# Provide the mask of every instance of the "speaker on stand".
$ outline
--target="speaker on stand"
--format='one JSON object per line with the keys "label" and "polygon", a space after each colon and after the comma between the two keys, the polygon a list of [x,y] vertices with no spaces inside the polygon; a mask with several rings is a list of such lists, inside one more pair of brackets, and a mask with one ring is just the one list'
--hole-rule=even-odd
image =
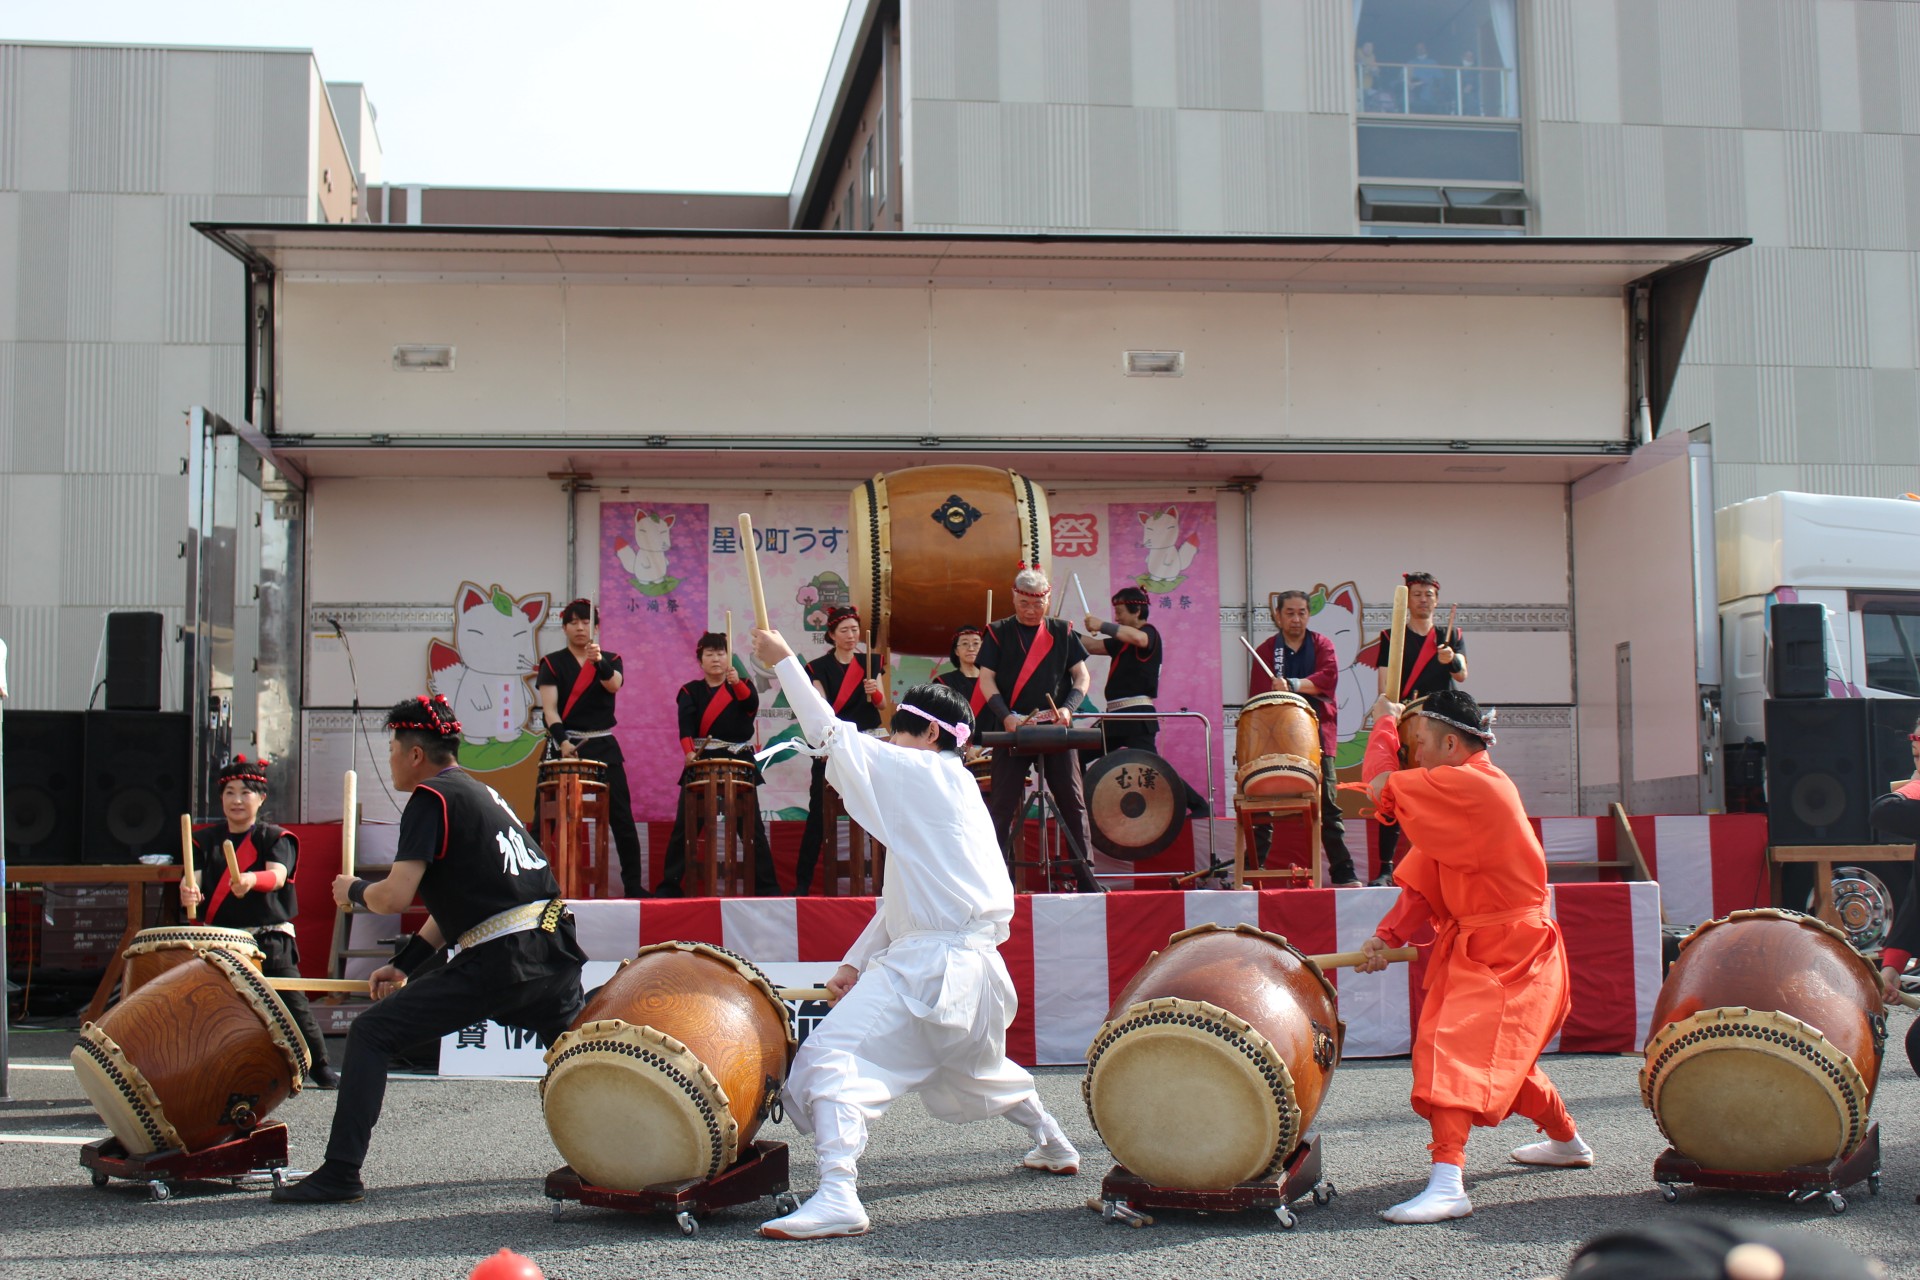
{"label": "speaker on stand", "polygon": [[137,711],[158,712],[161,707],[164,619],[160,612],[114,612],[106,616],[106,636],[105,707],[111,711]]}
{"label": "speaker on stand", "polygon": [[129,863],[146,854],[163,853],[178,858],[178,819],[189,807],[191,748],[190,724],[186,713],[98,711],[88,713],[85,736],[85,795],[82,862]]}
{"label": "speaker on stand", "polygon": [[84,806],[84,716],[82,712],[12,711],[4,716],[5,814],[5,860],[12,865],[57,865],[78,862],[81,848],[81,817]]}
{"label": "speaker on stand", "polygon": [[[1869,805],[1869,699],[1816,698],[1768,699],[1765,705],[1766,758],[1769,840],[1772,845],[1866,845],[1872,839],[1866,816]],[[1782,878],[1783,905],[1799,910],[1814,886],[1812,864],[1791,864]]]}

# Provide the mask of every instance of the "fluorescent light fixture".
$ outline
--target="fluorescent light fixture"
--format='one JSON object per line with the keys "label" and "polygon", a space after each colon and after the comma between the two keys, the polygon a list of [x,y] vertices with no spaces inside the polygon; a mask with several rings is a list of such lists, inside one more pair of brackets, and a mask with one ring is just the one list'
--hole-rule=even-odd
{"label": "fluorescent light fixture", "polygon": [[1171,351],[1129,350],[1124,353],[1123,366],[1125,375],[1131,377],[1181,377],[1184,371],[1184,351]]}
{"label": "fluorescent light fixture", "polygon": [[455,349],[452,345],[398,345],[393,348],[392,367],[397,371],[452,371],[454,367]]}

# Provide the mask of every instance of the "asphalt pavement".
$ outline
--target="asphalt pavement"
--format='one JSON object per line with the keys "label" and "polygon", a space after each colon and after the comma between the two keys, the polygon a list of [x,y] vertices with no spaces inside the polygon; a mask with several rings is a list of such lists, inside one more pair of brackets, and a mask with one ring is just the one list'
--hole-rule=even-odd
{"label": "asphalt pavement", "polygon": [[[1017,1168],[1026,1137],[1002,1121],[955,1127],[935,1121],[910,1097],[874,1127],[860,1188],[874,1227],[861,1239],[782,1243],[757,1237],[766,1202],[713,1214],[688,1238],[668,1219],[573,1206],[553,1221],[541,1179],[560,1163],[543,1126],[534,1082],[395,1076],[366,1170],[369,1198],[355,1206],[275,1207],[263,1191],[193,1183],[162,1203],[127,1183],[96,1190],[78,1163],[78,1142],[105,1134],[64,1063],[72,1033],[14,1031],[10,1100],[0,1104],[0,1269],[9,1280],[82,1277],[459,1277],[503,1245],[532,1257],[553,1280],[611,1277],[1134,1277],[1524,1277],[1560,1275],[1578,1243],[1602,1232],[1687,1212],[1808,1228],[1886,1262],[1890,1276],[1920,1276],[1920,1083],[1898,1049],[1911,1014],[1895,1013],[1875,1115],[1883,1128],[1883,1194],[1852,1188],[1846,1211],[1719,1192],[1686,1191],[1670,1206],[1654,1191],[1649,1169],[1664,1143],[1637,1095],[1637,1056],[1558,1056],[1545,1063],[1599,1159],[1592,1170],[1532,1170],[1508,1163],[1508,1151],[1533,1136],[1522,1120],[1473,1134],[1465,1174],[1477,1213],[1456,1223],[1413,1227],[1384,1224],[1375,1214],[1424,1185],[1426,1127],[1408,1109],[1409,1069],[1405,1059],[1343,1063],[1317,1123],[1337,1197],[1325,1207],[1303,1202],[1294,1231],[1282,1230],[1271,1212],[1208,1216],[1162,1211],[1153,1226],[1129,1229],[1086,1209],[1110,1163],[1085,1114],[1077,1069],[1039,1071],[1041,1093],[1087,1158],[1081,1176],[1061,1179]],[[275,1113],[292,1128],[295,1165],[319,1162],[334,1095],[309,1089]],[[814,1183],[808,1140],[783,1123],[760,1134],[792,1143],[794,1189],[804,1196]]]}

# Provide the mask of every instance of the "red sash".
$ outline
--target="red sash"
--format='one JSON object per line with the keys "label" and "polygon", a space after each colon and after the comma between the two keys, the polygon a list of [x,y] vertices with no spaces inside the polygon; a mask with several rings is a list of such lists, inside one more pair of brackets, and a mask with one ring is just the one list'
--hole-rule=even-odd
{"label": "red sash", "polygon": [[832,709],[837,714],[860,688],[865,676],[865,663],[863,655],[855,655],[857,661],[848,664],[844,672],[839,688],[832,701]]}
{"label": "red sash", "polygon": [[1025,685],[1037,669],[1040,662],[1052,649],[1054,641],[1048,623],[1044,619],[1037,629],[1033,643],[1029,648],[1007,701],[1010,710],[1018,700]]}
{"label": "red sash", "polygon": [[719,717],[735,699],[732,694],[730,681],[723,680],[722,684],[715,690],[702,714],[699,730],[699,735],[704,738],[710,735],[713,726]]}
{"label": "red sash", "polygon": [[[209,925],[232,891],[233,885],[225,866],[218,842],[210,840],[211,855],[220,857],[220,869],[215,887],[207,902],[203,918]],[[235,862],[242,872],[250,871],[262,862],[262,858],[255,846],[251,832],[236,850]],[[229,833],[221,826],[219,830],[222,842],[229,837]],[[249,858],[249,850],[253,850],[251,862]],[[207,831],[215,831],[210,826]]]}
{"label": "red sash", "polygon": [[970,709],[976,718],[981,714],[984,709],[987,700],[983,688],[977,679],[970,697]]}
{"label": "red sash", "polygon": [[1431,662],[1437,650],[1438,628],[1428,631],[1419,654],[1412,669],[1403,680],[1402,698],[1404,702],[1409,691],[1415,687],[1419,677],[1428,663]]}
{"label": "red sash", "polygon": [[581,665],[572,689],[561,711],[561,719],[564,721],[593,682],[597,664],[588,662]]}

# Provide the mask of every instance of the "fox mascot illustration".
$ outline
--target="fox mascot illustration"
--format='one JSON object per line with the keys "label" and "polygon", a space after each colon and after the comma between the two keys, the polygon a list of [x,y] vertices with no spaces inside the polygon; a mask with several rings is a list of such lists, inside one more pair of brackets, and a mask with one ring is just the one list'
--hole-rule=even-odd
{"label": "fox mascot illustration", "polygon": [[1142,544],[1146,549],[1146,571],[1138,580],[1140,586],[1149,591],[1171,591],[1183,580],[1199,549],[1197,536],[1190,534],[1182,541],[1177,507],[1170,506],[1158,511],[1136,513],[1142,528]]}
{"label": "fox mascot illustration", "polygon": [[526,731],[532,700],[529,683],[538,659],[537,632],[551,605],[548,592],[516,598],[496,584],[486,589],[471,581],[462,583],[455,594],[454,643],[434,639],[429,646],[429,690],[447,698],[462,726],[462,737],[469,745],[515,741]]}
{"label": "fox mascot illustration", "polygon": [[656,515],[644,509],[635,509],[633,521],[633,540],[630,545],[625,539],[617,539],[615,550],[617,558],[630,575],[635,586],[646,594],[662,594],[678,582],[671,577],[668,554],[671,548],[671,530],[677,518],[674,514]]}

